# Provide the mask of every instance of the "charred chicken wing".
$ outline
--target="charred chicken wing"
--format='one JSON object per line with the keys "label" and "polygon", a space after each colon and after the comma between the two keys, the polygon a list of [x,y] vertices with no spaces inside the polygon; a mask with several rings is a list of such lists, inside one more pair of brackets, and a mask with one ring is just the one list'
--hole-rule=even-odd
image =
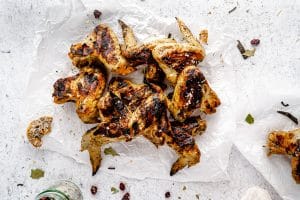
{"label": "charred chicken wing", "polygon": [[99,122],[98,118],[99,118],[97,106],[99,100],[105,88],[106,83],[106,79],[105,74],[99,69],[87,67],[82,69],[79,73],[73,76],[65,78],[58,79],[54,84],[54,88],[53,97],[55,103],[60,104],[67,102],[75,102],[76,106],[76,111],[80,119],[85,123],[94,123]]}
{"label": "charred chicken wing", "polygon": [[81,42],[76,44],[72,45],[68,56],[72,59],[73,64],[79,68],[89,65],[93,62],[98,62],[104,64],[106,68],[113,72],[121,75],[125,75],[130,73],[136,70],[135,67],[130,65],[125,58],[121,55],[121,51],[117,36],[110,27],[104,24],[100,24],[94,29],[92,33]]}
{"label": "charred chicken wing", "polygon": [[210,87],[207,81],[202,73],[198,67],[192,66],[187,66],[180,74],[177,81],[172,98],[171,100],[168,100],[168,104],[169,110],[172,115],[175,119],[179,121],[183,121],[193,113],[197,109],[207,114],[215,113],[216,107],[220,105],[220,101],[216,94]]}
{"label": "charred chicken wing", "polygon": [[299,185],[300,183],[300,129],[295,129],[297,130],[287,131],[275,131],[270,133],[268,137],[268,143],[267,145],[269,149],[268,155],[276,154],[280,154],[287,155],[291,157],[292,175],[295,180]]}

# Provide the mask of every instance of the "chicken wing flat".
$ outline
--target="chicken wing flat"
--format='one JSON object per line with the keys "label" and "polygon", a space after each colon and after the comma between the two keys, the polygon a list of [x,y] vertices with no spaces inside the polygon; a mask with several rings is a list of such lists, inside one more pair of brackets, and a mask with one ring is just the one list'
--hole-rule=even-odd
{"label": "chicken wing flat", "polygon": [[296,182],[300,184],[300,129],[294,129],[296,130],[288,131],[275,131],[270,133],[268,137],[268,141],[267,145],[269,149],[268,155],[276,154],[280,154],[287,155],[291,157],[292,175],[294,178]]}
{"label": "chicken wing flat", "polygon": [[101,25],[96,26],[92,33],[88,36],[81,42],[76,44],[73,44],[70,49],[69,56],[72,60],[73,64],[79,68],[89,65],[93,62],[99,62],[104,64],[106,68],[107,68],[112,72],[122,75],[126,75],[136,70],[136,68],[128,63],[126,59],[121,55],[121,51],[117,36],[110,27],[104,24],[99,24]]}
{"label": "chicken wing flat", "polygon": [[97,104],[105,88],[106,82],[106,78],[105,73],[98,69],[86,67],[87,68],[82,68],[81,72],[73,76],[65,78],[58,79],[54,84],[54,88],[53,97],[55,103],[60,104],[67,102],[75,102],[76,106],[76,111],[80,119],[85,123],[94,123],[99,122],[98,111]]}
{"label": "chicken wing flat", "polygon": [[186,66],[180,74],[178,78],[177,83],[174,90],[173,95],[171,100],[168,100],[168,107],[170,112],[175,119],[179,121],[183,121],[193,113],[197,109],[207,114],[215,113],[217,107],[220,105],[220,101],[216,94],[210,87],[207,81],[201,71],[199,67],[193,66]]}

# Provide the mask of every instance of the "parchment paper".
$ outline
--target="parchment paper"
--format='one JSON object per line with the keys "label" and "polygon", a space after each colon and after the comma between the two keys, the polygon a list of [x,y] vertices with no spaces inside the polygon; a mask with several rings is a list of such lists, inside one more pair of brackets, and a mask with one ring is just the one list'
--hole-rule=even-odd
{"label": "parchment paper", "polygon": [[[162,18],[154,16],[132,5],[123,5],[112,1],[101,4],[99,8],[103,14],[100,21],[95,19],[91,10],[87,10],[79,4],[72,3],[67,17],[53,14],[59,13],[67,7],[57,8],[49,13],[49,21],[54,25],[43,33],[42,37],[32,70],[31,77],[28,85],[25,102],[24,122],[28,122],[43,115],[52,115],[54,118],[52,131],[48,136],[44,137],[42,149],[45,149],[58,152],[66,156],[73,158],[78,162],[90,165],[87,152],[79,152],[81,137],[84,132],[95,125],[84,125],[77,116],[73,102],[62,105],[54,104],[51,95],[53,91],[52,85],[59,78],[71,75],[77,72],[67,55],[71,44],[82,40],[99,22],[109,24],[118,35],[121,42],[122,40],[117,20],[121,19],[131,26],[140,41],[148,41],[152,39],[165,37],[170,33],[180,42],[182,38],[174,18]],[[230,137],[235,129],[235,118],[233,114],[234,92],[234,75],[230,61],[226,55],[229,50],[234,44],[231,38],[224,33],[200,21],[194,22],[186,22],[197,37],[201,29],[205,28],[209,29],[209,45],[205,47],[207,52],[207,57],[200,65],[211,86],[217,93],[221,100],[222,104],[218,109],[217,113],[206,117],[208,128],[202,136],[197,136],[196,140],[201,152],[201,162],[195,166],[183,170],[170,178],[169,174],[171,165],[177,158],[176,154],[167,146],[157,148],[144,138],[139,138],[127,143],[123,142],[111,144],[104,147],[112,146],[120,155],[115,157],[103,155],[102,164],[100,170],[132,178],[143,179],[147,177],[180,181],[217,181],[227,179],[226,169],[231,147]],[[141,82],[142,74],[135,73],[135,82]],[[107,170],[111,166],[115,167],[115,170]],[[95,176],[101,178],[99,174]]]}

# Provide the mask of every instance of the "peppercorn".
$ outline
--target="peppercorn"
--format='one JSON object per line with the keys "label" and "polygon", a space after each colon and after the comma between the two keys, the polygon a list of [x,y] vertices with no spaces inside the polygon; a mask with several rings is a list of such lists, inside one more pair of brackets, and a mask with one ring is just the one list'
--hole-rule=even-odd
{"label": "peppercorn", "polygon": [[122,191],[126,190],[125,189],[125,184],[121,182],[119,186],[119,189]]}
{"label": "peppercorn", "polygon": [[97,192],[97,187],[93,185],[90,190],[91,190],[91,192],[94,196]]}
{"label": "peppercorn", "polygon": [[250,45],[257,46],[258,46],[260,42],[260,40],[258,39],[252,39],[250,43],[252,44]]}
{"label": "peppercorn", "polygon": [[130,200],[130,194],[128,192],[125,194],[124,195],[122,198],[122,200]]}
{"label": "peppercorn", "polygon": [[93,12],[95,18],[98,19],[99,19],[102,14],[99,10],[94,10],[94,14]]}
{"label": "peppercorn", "polygon": [[165,198],[169,198],[171,195],[169,191],[165,193]]}

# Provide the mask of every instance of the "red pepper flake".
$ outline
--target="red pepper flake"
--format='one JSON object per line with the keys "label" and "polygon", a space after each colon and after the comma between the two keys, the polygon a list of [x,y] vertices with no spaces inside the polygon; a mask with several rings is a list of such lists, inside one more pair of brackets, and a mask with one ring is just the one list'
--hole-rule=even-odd
{"label": "red pepper flake", "polygon": [[93,185],[92,187],[91,185],[91,189],[90,189],[92,194],[95,195],[97,192],[97,187]]}
{"label": "red pepper flake", "polygon": [[171,195],[169,191],[165,193],[165,198],[169,198]]}
{"label": "red pepper flake", "polygon": [[94,12],[93,13],[95,18],[98,19],[99,19],[102,14],[99,10],[94,10]]}
{"label": "red pepper flake", "polygon": [[125,189],[125,184],[121,182],[119,186],[119,189],[122,191],[126,190]]}
{"label": "red pepper flake", "polygon": [[252,39],[250,43],[252,44],[250,45],[257,46],[260,44],[260,40],[258,39]]}
{"label": "red pepper flake", "polygon": [[130,200],[130,194],[128,192],[125,194],[124,195],[122,198],[122,200]]}

